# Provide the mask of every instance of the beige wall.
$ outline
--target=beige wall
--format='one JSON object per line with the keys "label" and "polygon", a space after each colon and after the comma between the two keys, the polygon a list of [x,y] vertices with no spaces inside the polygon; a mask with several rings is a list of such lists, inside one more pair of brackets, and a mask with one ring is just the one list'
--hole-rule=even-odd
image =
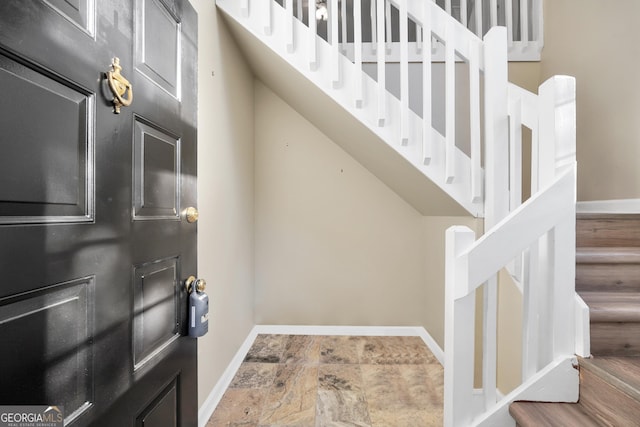
{"label": "beige wall", "polygon": [[593,200],[640,198],[640,49],[638,25],[637,21],[640,16],[640,3],[636,0],[620,0],[613,2],[601,0],[553,0],[544,2],[545,42],[541,63],[543,80],[555,74],[565,74],[577,77],[577,148],[578,170],[578,200],[584,201]]}
{"label": "beige wall", "polygon": [[256,270],[255,317],[257,324],[350,325],[424,325],[439,343],[443,345],[443,288],[444,268],[442,251],[446,226],[453,223],[475,223],[474,219],[464,218],[448,219],[425,217],[421,215],[263,84],[256,80],[255,87]]}
{"label": "beige wall", "polygon": [[198,102],[198,202],[200,214],[198,225],[198,275],[207,280],[210,300],[210,332],[198,341],[199,407],[204,402],[253,326],[253,119],[253,76],[225,27],[212,0],[190,0],[198,14],[199,27]]}

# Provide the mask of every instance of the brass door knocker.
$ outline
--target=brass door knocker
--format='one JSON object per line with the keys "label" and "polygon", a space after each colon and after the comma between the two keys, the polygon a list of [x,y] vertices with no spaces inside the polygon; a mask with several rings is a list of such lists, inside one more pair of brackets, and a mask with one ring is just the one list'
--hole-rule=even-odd
{"label": "brass door knocker", "polygon": [[[114,57],[111,66],[113,70],[106,73],[109,87],[113,95],[114,113],[119,115],[120,111],[120,108],[124,106],[130,106],[132,102],[133,98],[132,85],[121,73],[122,68],[119,63],[119,58]],[[128,97],[124,97],[128,91]]]}

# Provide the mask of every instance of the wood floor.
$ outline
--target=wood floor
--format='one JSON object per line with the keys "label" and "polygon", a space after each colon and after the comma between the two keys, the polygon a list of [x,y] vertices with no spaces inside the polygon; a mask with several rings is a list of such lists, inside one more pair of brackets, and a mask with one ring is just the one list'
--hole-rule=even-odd
{"label": "wood floor", "polygon": [[312,336],[292,335],[259,335],[209,421],[207,427],[231,426],[282,427],[370,426],[375,427],[421,427],[442,425],[443,395],[443,368],[419,337]]}

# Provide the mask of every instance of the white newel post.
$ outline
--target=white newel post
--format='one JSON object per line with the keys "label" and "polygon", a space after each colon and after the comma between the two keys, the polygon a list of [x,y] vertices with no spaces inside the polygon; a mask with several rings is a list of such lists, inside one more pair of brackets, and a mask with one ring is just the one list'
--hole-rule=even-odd
{"label": "white newel post", "polygon": [[486,35],[484,39],[484,49],[485,81],[484,91],[485,105],[485,227],[487,231],[507,215],[509,211],[509,191],[508,184],[509,180],[508,133],[508,69],[506,27],[493,27]]}
{"label": "white newel post", "polygon": [[[541,85],[539,89],[540,115],[539,126],[539,188],[543,189],[564,172],[572,172],[574,183],[576,178],[576,124],[575,79],[567,76],[554,76]],[[575,311],[571,309],[575,303],[575,213],[576,185],[574,184],[570,193],[564,196],[572,202],[562,211],[563,220],[554,228],[552,236],[553,265],[549,265],[551,275],[554,279],[551,291],[551,295],[554,302],[553,311],[553,352],[554,356],[575,354]]]}
{"label": "white newel post", "polygon": [[575,78],[567,76],[555,76],[550,78],[541,85],[539,89],[540,114],[539,127],[539,138],[541,142],[539,150],[539,188],[543,188],[552,182],[556,176],[566,168],[574,166],[576,151],[576,128],[575,119],[576,115],[575,96]]}
{"label": "white newel post", "polygon": [[467,227],[461,226],[452,226],[446,232],[445,291],[445,352],[444,375],[444,427],[463,426],[469,425],[474,415],[471,404],[473,397],[474,363],[475,305],[475,292],[468,293],[468,274],[467,257],[462,254],[475,242],[475,233]]}

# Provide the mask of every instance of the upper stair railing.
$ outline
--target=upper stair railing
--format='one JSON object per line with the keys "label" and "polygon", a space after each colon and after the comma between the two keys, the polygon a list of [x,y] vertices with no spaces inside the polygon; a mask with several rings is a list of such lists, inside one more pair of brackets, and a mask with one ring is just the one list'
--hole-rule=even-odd
{"label": "upper stair railing", "polygon": [[[468,29],[481,38],[494,26],[503,26],[507,28],[508,52],[509,61],[539,61],[543,43],[542,0],[427,0],[434,2]],[[388,60],[398,60],[400,51],[399,20],[398,9],[392,8],[389,2],[385,7],[383,26],[377,26],[380,21],[377,10],[377,0],[361,0],[361,15],[366,18],[360,22],[364,62],[376,62],[378,34],[382,34],[386,42]],[[342,52],[353,59],[354,40],[356,36],[354,14],[355,0],[339,0],[338,5],[338,35]],[[408,24],[409,58],[410,62],[421,62],[422,38],[422,27],[411,19]],[[297,19],[308,23],[308,4],[314,0],[294,0],[293,13]],[[315,0],[316,10],[315,15],[319,21],[327,21],[332,0]],[[435,42],[431,45],[433,58],[441,61],[444,57],[444,45]],[[326,39],[327,33],[326,26],[321,22],[317,33]],[[283,0],[278,0],[279,4],[283,5]],[[315,16],[312,7],[311,15]]]}
{"label": "upper stair railing", "polygon": [[[443,8],[429,0],[360,0],[316,2],[315,7],[303,8],[298,0],[216,0],[219,6],[246,26],[263,41],[468,210],[471,214],[485,217],[485,234],[476,240],[474,233],[461,226],[447,230],[445,313],[445,426],[489,425],[512,425],[507,404],[516,399],[556,401],[576,401],[578,390],[578,375],[571,365],[575,354],[588,354],[588,335],[579,333],[589,318],[578,307],[575,291],[575,80],[569,77],[554,77],[541,86],[537,95],[508,83],[508,36],[515,32],[504,27],[493,27],[485,33],[484,24],[457,21],[448,14],[459,4],[461,17],[474,17],[473,8],[488,10],[492,21],[500,24],[495,7],[505,1],[446,1]],[[507,270],[522,289],[522,318],[502,320],[522,323],[522,385],[502,398],[497,386],[497,343],[504,338],[497,335],[498,275]],[[523,173],[523,127],[531,130],[531,174]],[[476,327],[475,314],[476,292],[483,289],[482,326]],[[474,384],[474,357],[482,357],[481,384]],[[531,179],[531,198],[523,201],[521,186],[526,179]],[[518,5],[529,11],[539,8],[537,1],[519,0]],[[410,61],[411,37],[419,56],[419,62]],[[482,330],[482,352],[475,352],[474,341]],[[540,34],[520,23],[518,34]],[[397,58],[388,53],[397,39]],[[363,58],[371,54],[375,62],[369,65]],[[433,51],[442,48],[442,63]],[[350,48],[345,52],[344,33]],[[469,27],[485,37],[478,37]]]}

